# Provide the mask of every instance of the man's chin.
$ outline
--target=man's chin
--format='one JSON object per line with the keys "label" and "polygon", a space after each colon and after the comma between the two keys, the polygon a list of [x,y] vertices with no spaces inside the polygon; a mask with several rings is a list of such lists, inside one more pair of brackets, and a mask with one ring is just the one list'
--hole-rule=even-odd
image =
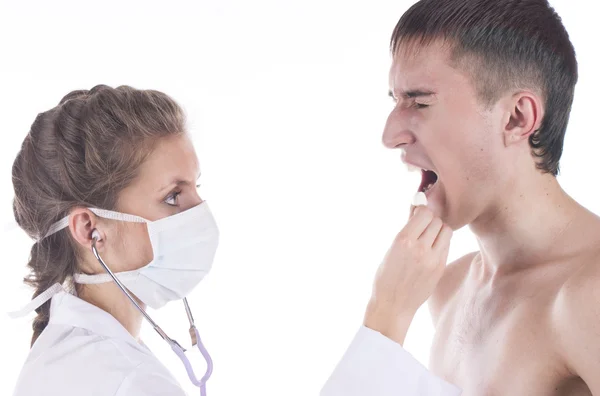
{"label": "man's chin", "polygon": [[448,226],[454,231],[456,231],[468,224],[467,220],[458,216],[450,211],[448,207],[448,203],[442,183],[438,182],[431,190],[426,193],[428,208]]}
{"label": "man's chin", "polygon": [[427,195],[427,206],[434,214],[436,216],[443,220],[445,222],[446,212],[440,202],[435,195]]}
{"label": "man's chin", "polygon": [[469,222],[464,219],[452,214],[446,207],[442,207],[438,202],[433,201],[428,203],[428,206],[433,213],[442,220],[444,224],[450,227],[453,231],[457,231],[465,227]]}

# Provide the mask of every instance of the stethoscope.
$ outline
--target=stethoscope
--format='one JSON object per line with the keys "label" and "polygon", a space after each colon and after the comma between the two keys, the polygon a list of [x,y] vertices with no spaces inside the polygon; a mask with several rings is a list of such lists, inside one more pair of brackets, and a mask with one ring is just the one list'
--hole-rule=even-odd
{"label": "stethoscope", "polygon": [[151,317],[141,307],[120,281],[108,267],[99,254],[96,248],[96,242],[101,240],[99,232],[95,229],[92,233],[92,251],[95,257],[121,290],[129,299],[150,324],[152,325],[154,329],[169,345],[182,362],[186,369],[189,379],[195,386],[199,387],[201,396],[206,396],[206,383],[212,374],[213,366],[212,360],[208,352],[202,343],[199,333],[195,325],[194,320],[187,299],[183,297],[183,302],[190,325],[189,331],[192,343],[192,346],[197,345],[199,350],[206,361],[207,367],[205,374],[200,380],[198,380],[189,361],[185,353],[186,350],[175,340],[169,337]]}

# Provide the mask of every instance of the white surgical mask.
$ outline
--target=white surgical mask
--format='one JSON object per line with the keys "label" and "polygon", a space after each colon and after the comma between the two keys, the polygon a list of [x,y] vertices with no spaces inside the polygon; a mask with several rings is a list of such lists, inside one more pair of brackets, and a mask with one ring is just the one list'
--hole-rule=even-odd
{"label": "white surgical mask", "polygon": [[[140,300],[153,309],[161,308],[168,302],[184,298],[195,288],[210,270],[218,244],[219,236],[218,228],[206,202],[204,202],[188,210],[153,222],[140,217],[101,209],[89,208],[93,213],[104,218],[129,222],[146,223],[153,253],[152,261],[140,269],[115,273],[118,279]],[[73,281],[82,284],[95,284],[112,282],[112,278],[106,273],[96,275],[76,274]],[[56,224],[46,236],[67,226],[63,221]]]}

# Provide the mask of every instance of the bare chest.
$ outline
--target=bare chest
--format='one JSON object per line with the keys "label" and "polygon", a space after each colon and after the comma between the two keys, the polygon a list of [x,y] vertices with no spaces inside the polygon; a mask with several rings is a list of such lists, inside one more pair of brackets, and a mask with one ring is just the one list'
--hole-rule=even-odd
{"label": "bare chest", "polygon": [[552,294],[523,293],[516,290],[512,293],[460,293],[446,308],[438,320],[435,339],[432,348],[431,367],[434,372],[463,389],[463,396],[500,395],[591,395],[584,383],[576,378],[570,378],[555,347],[555,334],[552,323]]}

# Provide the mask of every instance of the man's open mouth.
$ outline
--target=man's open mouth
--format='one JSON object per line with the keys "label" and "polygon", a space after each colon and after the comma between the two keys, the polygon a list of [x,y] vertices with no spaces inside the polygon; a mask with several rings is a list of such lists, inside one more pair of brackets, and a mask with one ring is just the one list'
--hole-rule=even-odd
{"label": "man's open mouth", "polygon": [[438,175],[433,171],[429,170],[421,169],[422,178],[421,183],[418,190],[420,192],[426,193],[428,191],[433,187],[438,180]]}

